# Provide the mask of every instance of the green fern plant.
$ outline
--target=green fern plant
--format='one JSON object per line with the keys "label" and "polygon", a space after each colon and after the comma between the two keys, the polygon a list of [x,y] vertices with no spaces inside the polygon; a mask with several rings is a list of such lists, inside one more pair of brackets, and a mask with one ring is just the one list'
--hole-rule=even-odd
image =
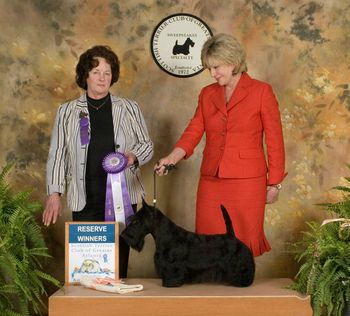
{"label": "green fern plant", "polygon": [[[313,222],[307,223],[309,227],[308,231],[304,232],[302,241],[295,244],[297,253],[296,258],[301,265],[293,283],[290,288],[311,296],[311,300],[314,316],[320,316],[324,310],[328,316],[341,316],[350,302],[350,186],[337,186],[332,189],[339,190],[342,194],[341,201],[333,203],[326,203],[318,204],[328,212],[336,216],[338,220],[324,224]],[[350,184],[350,178],[345,178],[348,183]]]}
{"label": "green fern plant", "polygon": [[60,286],[59,281],[43,271],[42,259],[49,256],[40,227],[36,222],[34,215],[42,209],[40,203],[29,201],[30,191],[24,191],[14,194],[7,182],[7,176],[14,163],[5,166],[0,175],[0,310],[2,316],[10,316],[38,314],[46,307],[43,299],[47,294],[45,288],[45,282],[53,283],[56,287]]}

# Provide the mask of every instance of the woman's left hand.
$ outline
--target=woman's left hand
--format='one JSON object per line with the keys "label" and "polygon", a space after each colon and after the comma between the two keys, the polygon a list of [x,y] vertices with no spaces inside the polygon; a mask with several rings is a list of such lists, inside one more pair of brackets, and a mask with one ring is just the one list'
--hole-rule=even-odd
{"label": "woman's left hand", "polygon": [[278,199],[279,194],[279,190],[274,186],[267,186],[266,203],[267,204],[271,204],[277,201]]}
{"label": "woman's left hand", "polygon": [[130,166],[134,165],[134,164],[137,159],[138,158],[134,155],[136,154],[130,153],[124,153],[124,154],[127,158],[128,162],[127,167],[131,167]]}

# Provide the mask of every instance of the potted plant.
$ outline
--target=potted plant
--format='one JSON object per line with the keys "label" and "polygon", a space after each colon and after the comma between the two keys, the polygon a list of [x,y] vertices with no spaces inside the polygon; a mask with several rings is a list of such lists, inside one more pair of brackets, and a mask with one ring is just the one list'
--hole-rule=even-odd
{"label": "potted plant", "polygon": [[41,204],[29,200],[30,192],[24,191],[14,194],[6,181],[6,177],[13,164],[9,164],[2,171],[0,175],[0,310],[2,316],[30,315],[34,313],[39,315],[46,308],[44,299],[47,294],[44,286],[46,281],[56,286],[60,286],[59,281],[43,271],[42,258],[49,256],[40,227],[36,222],[34,215],[41,210]]}
{"label": "potted plant", "polygon": [[322,223],[310,222],[308,223],[309,230],[303,233],[303,240],[295,244],[297,253],[296,259],[302,263],[291,288],[305,294],[310,295],[314,316],[318,316],[324,313],[329,316],[340,316],[349,315],[350,293],[350,188],[348,184],[350,183],[350,178],[346,177],[347,184],[343,186],[337,186],[332,189],[341,191],[342,197],[339,202],[318,204],[328,212],[336,217]]}

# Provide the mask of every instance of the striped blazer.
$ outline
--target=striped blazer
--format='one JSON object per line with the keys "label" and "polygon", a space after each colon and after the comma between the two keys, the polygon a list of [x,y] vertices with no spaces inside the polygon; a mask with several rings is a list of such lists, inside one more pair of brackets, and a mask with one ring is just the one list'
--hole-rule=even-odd
{"label": "striped blazer", "polygon": [[[64,194],[67,186],[67,197],[68,207],[73,211],[79,211],[83,209],[86,203],[85,182],[86,164],[88,149],[88,145],[81,145],[80,136],[80,117],[83,113],[89,118],[87,103],[85,93],[80,98],[63,104],[58,109],[52,133],[47,165],[47,192],[49,195],[55,192]],[[153,143],[149,137],[143,116],[136,102],[131,100],[126,99],[111,95],[112,109],[114,132],[114,143],[119,145],[118,151],[123,152],[129,152],[134,153],[138,160],[138,166],[133,166],[125,170],[125,175],[131,203],[135,204],[139,202],[144,194],[144,189],[141,180],[140,169],[139,167],[148,162],[153,156]]]}

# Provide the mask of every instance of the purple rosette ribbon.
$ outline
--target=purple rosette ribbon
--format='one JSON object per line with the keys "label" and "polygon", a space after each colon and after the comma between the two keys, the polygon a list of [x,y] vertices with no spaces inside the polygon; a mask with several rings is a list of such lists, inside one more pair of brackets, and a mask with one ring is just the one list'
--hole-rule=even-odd
{"label": "purple rosette ribbon", "polygon": [[103,168],[107,173],[106,198],[105,203],[105,221],[116,221],[120,223],[122,231],[124,225],[129,225],[129,217],[133,215],[133,211],[128,191],[126,184],[125,176],[123,171],[127,166],[128,161],[126,156],[119,152],[115,152],[107,155],[103,160],[102,164]]}

